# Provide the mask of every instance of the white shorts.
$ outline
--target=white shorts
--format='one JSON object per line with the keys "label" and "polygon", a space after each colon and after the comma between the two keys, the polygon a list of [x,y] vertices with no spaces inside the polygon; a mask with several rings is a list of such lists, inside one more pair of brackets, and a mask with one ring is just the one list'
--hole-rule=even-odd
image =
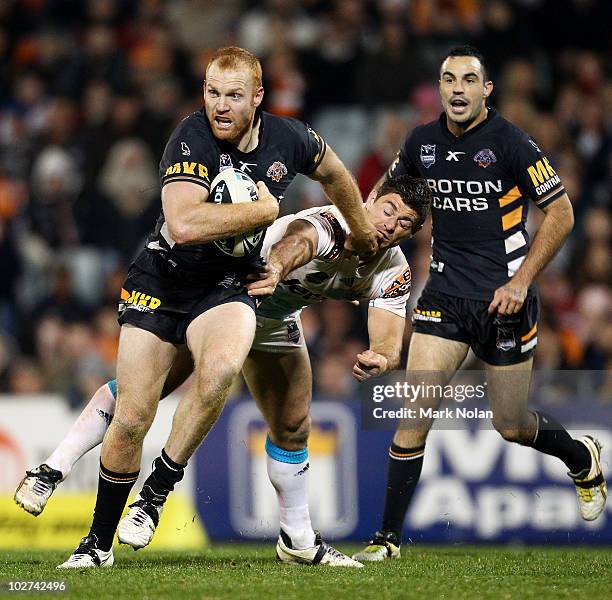
{"label": "white shorts", "polygon": [[294,314],[282,319],[276,319],[268,318],[257,315],[256,320],[256,331],[254,340],[252,345],[252,349],[266,352],[290,352],[298,350],[305,346],[302,327],[299,315]]}

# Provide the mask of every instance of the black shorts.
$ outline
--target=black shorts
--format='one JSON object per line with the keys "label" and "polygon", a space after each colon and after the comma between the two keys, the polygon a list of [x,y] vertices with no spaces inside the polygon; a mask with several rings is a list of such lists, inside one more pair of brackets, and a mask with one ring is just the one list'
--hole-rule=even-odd
{"label": "black shorts", "polygon": [[537,295],[530,291],[519,313],[507,316],[488,315],[488,307],[491,302],[455,297],[425,288],[414,310],[412,321],[414,331],[461,342],[468,344],[478,358],[491,365],[510,365],[520,363],[533,356],[537,342],[537,323],[539,312],[539,305]]}
{"label": "black shorts", "polygon": [[194,319],[213,307],[232,302],[240,302],[249,306],[255,311],[256,305],[254,299],[249,296],[244,286],[244,274],[231,273],[217,274],[187,273],[168,264],[163,258],[152,252],[145,250],[130,267],[121,291],[118,320],[120,324],[127,323],[151,332],[163,339],[174,344],[185,343],[187,328]]}

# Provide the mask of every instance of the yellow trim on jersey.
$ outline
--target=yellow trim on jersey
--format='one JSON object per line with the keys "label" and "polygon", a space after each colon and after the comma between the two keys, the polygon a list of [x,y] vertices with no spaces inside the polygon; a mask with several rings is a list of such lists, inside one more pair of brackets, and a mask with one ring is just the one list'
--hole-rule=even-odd
{"label": "yellow trim on jersey", "polygon": [[499,198],[499,203],[500,209],[512,203],[521,197],[521,193],[518,188],[518,186],[515,186],[506,193],[506,194]]}
{"label": "yellow trim on jersey", "polygon": [[504,231],[505,231],[522,222],[522,215],[523,207],[519,205],[519,207],[506,214],[502,216],[502,226]]}

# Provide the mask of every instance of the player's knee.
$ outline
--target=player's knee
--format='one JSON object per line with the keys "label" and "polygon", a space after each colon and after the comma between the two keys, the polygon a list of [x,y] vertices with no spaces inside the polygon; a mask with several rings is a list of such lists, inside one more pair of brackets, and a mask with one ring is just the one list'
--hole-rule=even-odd
{"label": "player's knee", "polygon": [[132,441],[138,441],[143,439],[148,431],[152,422],[152,418],[150,414],[140,409],[123,407],[122,410],[116,412],[111,423],[111,427],[113,427],[116,433],[122,437]]}
{"label": "player's knee", "polygon": [[271,429],[274,438],[278,443],[282,447],[289,450],[301,449],[307,445],[311,424],[311,418],[309,414],[287,419],[286,419]]}
{"label": "player's knee", "polygon": [[223,389],[229,387],[242,368],[242,363],[240,363],[234,358],[221,356],[213,361],[197,365],[194,370],[193,385],[200,387],[204,393],[208,388]]}

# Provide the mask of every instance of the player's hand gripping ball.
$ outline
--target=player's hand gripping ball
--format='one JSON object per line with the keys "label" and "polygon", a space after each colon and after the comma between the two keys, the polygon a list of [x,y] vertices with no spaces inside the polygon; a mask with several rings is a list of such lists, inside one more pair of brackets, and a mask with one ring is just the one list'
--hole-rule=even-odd
{"label": "player's hand gripping ball", "polygon": [[[234,204],[257,201],[259,196],[256,184],[246,173],[234,168],[228,168],[221,171],[214,179],[211,185],[209,201],[217,203],[230,203]],[[221,251],[230,256],[241,257],[250,254],[257,246],[261,240],[265,231],[262,227],[257,229],[213,242]]]}

